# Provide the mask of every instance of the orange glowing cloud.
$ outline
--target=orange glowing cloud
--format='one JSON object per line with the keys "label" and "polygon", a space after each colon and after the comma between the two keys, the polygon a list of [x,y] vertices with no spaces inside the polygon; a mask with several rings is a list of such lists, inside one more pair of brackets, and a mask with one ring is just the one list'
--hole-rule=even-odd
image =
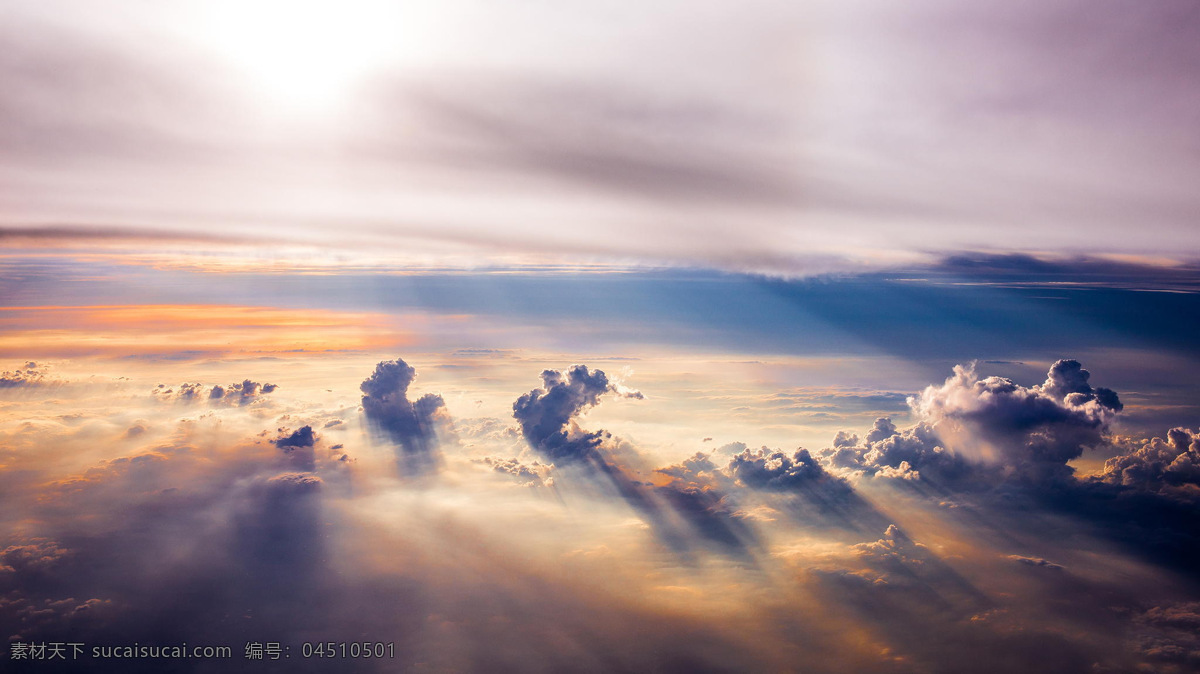
{"label": "orange glowing cloud", "polygon": [[254,353],[281,353],[374,350],[407,346],[416,342],[421,325],[429,319],[418,316],[392,316],[374,313],[220,305],[123,305],[115,306],[45,306],[0,308],[0,356],[23,357],[107,355],[105,356]]}

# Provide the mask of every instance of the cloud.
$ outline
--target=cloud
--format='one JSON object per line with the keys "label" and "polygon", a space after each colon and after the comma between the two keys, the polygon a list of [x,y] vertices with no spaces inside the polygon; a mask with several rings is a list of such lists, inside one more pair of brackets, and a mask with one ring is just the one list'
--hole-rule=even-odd
{"label": "cloud", "polygon": [[[832,616],[844,612],[852,616],[855,624],[880,643],[896,671],[919,671],[940,672],[973,671],[1001,674],[1009,672],[1086,672],[1096,660],[1104,661],[1114,656],[1095,645],[1093,636],[1067,633],[1056,622],[1033,619],[1022,606],[992,598],[926,545],[915,541],[897,525],[889,525],[880,539],[850,547],[853,558],[844,569],[813,569],[814,590],[824,599]],[[1104,638],[1111,641],[1114,635],[1106,633]]]}
{"label": "cloud", "polygon": [[[210,640],[214,643],[244,643],[250,625],[283,633],[315,624],[329,605],[324,595],[328,576],[323,478],[314,473],[281,472],[273,456],[260,445],[245,442],[223,447],[198,447],[184,434],[154,451],[107,461],[73,478],[54,481],[39,487],[37,535],[19,537],[0,554],[0,590],[8,605],[0,614],[0,627],[7,636],[27,642],[70,640],[97,643],[156,643]],[[150,663],[132,663],[129,671],[152,671]],[[338,465],[324,462],[316,469],[337,471]]]}
{"label": "cloud", "polygon": [[641,395],[630,395],[627,389],[616,387],[602,370],[590,370],[584,365],[574,365],[565,373],[546,369],[542,374],[543,386],[519,397],[513,406],[513,413],[529,446],[559,467],[581,470],[584,475],[601,479],[612,488],[651,525],[660,540],[681,554],[687,554],[698,544],[714,544],[724,551],[747,556],[756,541],[756,534],[736,513],[717,486],[703,474],[708,469],[707,459],[694,460],[684,466],[659,472],[671,478],[666,484],[653,486],[640,479],[634,470],[621,464],[623,459],[643,461],[636,448],[615,439],[606,431],[585,431],[574,421],[578,414],[599,403],[601,396],[610,392],[626,397],[642,399]]}
{"label": "cloud", "polygon": [[553,478],[547,477],[549,473],[549,467],[536,461],[529,464],[522,463],[516,458],[504,459],[500,458],[486,457],[480,461],[492,468],[495,472],[508,475],[521,482],[524,486],[533,487],[553,486]]}
{"label": "cloud", "polygon": [[1148,670],[1174,672],[1194,671],[1196,667],[1200,667],[1200,602],[1183,602],[1152,607],[1134,618],[1131,640],[1146,664]]}
{"label": "cloud", "polygon": [[1035,483],[1069,480],[1075,471],[1067,464],[1087,450],[1106,446],[1110,425],[1123,406],[1114,390],[1091,387],[1089,372],[1073,359],[1054,362],[1042,384],[1026,387],[1002,377],[979,378],[973,365],[959,365],[941,386],[932,385],[908,400],[917,423],[900,431],[889,418],[877,419],[873,428],[861,439],[855,434],[840,431],[831,446],[818,454],[836,468],[878,477],[918,480],[943,488],[960,489],[990,485],[1010,479]]}
{"label": "cloud", "polygon": [[857,434],[841,431],[835,436],[832,447],[820,450],[817,454],[835,470],[850,475],[859,475],[915,481],[919,480],[938,485],[967,486],[967,482],[984,474],[990,478],[995,471],[985,466],[973,464],[961,455],[946,448],[931,424],[922,422],[905,429],[898,430],[890,418],[882,417],[875,420],[873,428],[861,438]]}
{"label": "cloud", "polygon": [[[879,480],[941,502],[953,494],[954,505],[999,531],[1023,531],[1052,539],[1063,534],[1044,520],[1027,521],[1029,511],[1052,513],[1098,539],[1118,542],[1134,555],[1194,576],[1187,560],[1200,553],[1200,527],[1195,516],[1200,503],[1196,466],[1196,435],[1181,428],[1139,444],[1116,440],[1109,431],[1123,405],[1115,391],[1090,385],[1090,373],[1073,359],[1054,362],[1042,384],[1026,387],[1002,377],[979,378],[973,367],[959,365],[942,385],[932,385],[909,401],[918,423],[902,430],[883,417],[864,436],[844,431],[835,436],[832,446],[815,453],[833,472],[852,478]],[[1077,477],[1069,462],[1092,450],[1121,453],[1107,461],[1104,470],[1097,475]]]}
{"label": "cloud", "polygon": [[712,462],[710,455],[698,452],[679,464],[655,469],[654,474],[670,479],[654,488],[653,493],[665,501],[666,505],[702,538],[722,546],[727,550],[738,551],[747,556],[760,552],[763,545],[762,538],[730,492],[735,486],[726,473]]}
{"label": "cloud", "polygon": [[169,389],[162,383],[150,392],[163,400],[175,400],[187,403],[206,400],[215,405],[245,406],[250,405],[260,400],[262,395],[270,394],[277,390],[278,386],[274,384],[261,384],[250,379],[223,386],[218,384],[210,387],[200,383],[183,382],[177,389]]}
{"label": "cloud", "polygon": [[731,459],[729,465],[729,473],[745,485],[754,488],[778,491],[790,491],[824,483],[834,483],[848,487],[844,481],[831,475],[804,449],[800,449],[790,457],[780,451],[773,452],[764,447],[758,450],[745,450]]}
{"label": "cloud", "polygon": [[276,390],[277,386],[273,384],[260,384],[248,378],[239,383],[232,384],[227,387],[214,386],[210,393],[210,399],[217,400],[225,399],[232,404],[246,405],[254,401],[261,394],[268,394]]}
{"label": "cloud", "polygon": [[941,387],[930,386],[912,402],[913,412],[944,439],[949,438],[957,452],[979,461],[1001,465],[1007,470],[1036,481],[1070,476],[1074,472],[1065,463],[1080,456],[1085,450],[1102,446],[1110,423],[1122,406],[1115,392],[1105,388],[1093,389],[1088,382],[1090,374],[1075,360],[1059,360],[1051,367],[1043,384],[1027,388],[1001,377],[978,378],[973,367],[956,366],[954,373]]}
{"label": "cloud", "polygon": [[991,604],[983,595],[924,545],[914,541],[895,524],[887,526],[882,538],[875,541],[851,546],[855,553],[873,569],[881,573],[877,580],[889,584],[919,586],[921,590],[936,594],[938,601],[951,601],[961,604],[964,609],[974,611],[985,609]]}
{"label": "cloud", "polygon": [[968,279],[974,282],[1001,285],[1005,287],[1086,288],[1116,288],[1140,290],[1196,292],[1200,290],[1200,271],[1194,262],[1175,266],[1165,266],[1086,257],[1041,258],[1026,254],[990,254],[965,252],[950,255],[928,268],[925,273],[935,281],[951,283]]}
{"label": "cloud", "polygon": [[282,436],[274,441],[275,446],[283,449],[310,448],[314,446],[315,442],[315,437],[311,426],[306,425],[289,435]]}
{"label": "cloud", "polygon": [[46,383],[46,369],[35,362],[28,360],[23,367],[12,371],[5,371],[0,374],[0,389],[11,389],[38,386]]}
{"label": "cloud", "polygon": [[589,460],[595,456],[595,451],[605,437],[602,432],[585,433],[574,423],[573,418],[584,410],[597,404],[601,395],[612,390],[607,376],[600,370],[591,371],[584,365],[574,365],[564,374],[558,371],[548,370],[542,372],[543,386],[519,397],[513,406],[513,414],[519,423],[524,436],[531,446],[552,461],[565,464]]}
{"label": "cloud", "polygon": [[[888,461],[909,456],[925,468],[895,469],[921,485],[937,464],[934,449],[959,456],[928,421],[904,428],[888,419],[839,437],[829,450],[849,451],[849,468],[834,466],[831,454],[729,444],[718,450],[682,453],[673,464],[649,470],[670,447],[639,448],[618,434],[618,421],[591,426],[580,416],[616,392],[599,392],[591,369],[558,432],[600,437],[578,460],[551,463],[512,419],[455,420],[461,434],[476,442],[469,457],[449,452],[435,485],[378,478],[379,461],[340,462],[324,435],[351,432],[321,425],[346,414],[345,392],[331,379],[295,390],[270,425],[246,406],[207,414],[202,406],[161,405],[146,395],[112,399],[110,386],[76,406],[83,418],[63,422],[58,399],[19,409],[0,420],[0,444],[24,448],[37,472],[0,471],[0,524],[9,535],[0,550],[0,633],[46,642],[70,637],[100,643],[168,641],[243,643],[261,633],[396,641],[399,659],[353,668],[365,672],[421,665],[449,671],[550,670],[790,671],[798,661],[822,671],[1088,671],[1094,662],[1122,672],[1143,663],[1160,671],[1188,670],[1193,608],[1187,537],[1197,527],[1188,484],[1076,478],[1036,483],[983,470],[986,461],[959,457],[996,488],[955,494],[959,509],[940,509],[919,490],[892,489]],[[1132,558],[1134,545],[1163,550],[1174,539],[1181,576]],[[1196,433],[1171,431],[1153,454],[1162,465],[1190,449]],[[1069,368],[1050,380],[1053,399],[1082,394],[1079,373]],[[868,520],[848,505],[856,498],[878,508]],[[385,386],[413,390],[411,372]],[[134,439],[121,436],[134,422],[149,429]],[[167,417],[192,417],[172,436]],[[97,437],[108,443],[103,454],[87,454]],[[855,450],[867,448],[881,456],[866,463]],[[705,437],[695,426],[675,438]],[[556,379],[570,388],[569,370]],[[1131,455],[1151,442],[1130,444]]]}
{"label": "cloud", "polygon": [[315,471],[315,455],[313,449],[316,443],[316,437],[310,425],[306,425],[288,435],[282,435],[274,441],[276,447],[283,450],[289,461],[294,465],[296,470],[303,471]]}
{"label": "cloud", "polygon": [[[462,512],[422,490],[392,489],[385,494],[422,507],[400,509],[380,521],[364,522],[350,496],[378,497],[362,474],[353,489],[336,477],[344,467],[320,460],[314,472],[296,472],[278,465],[278,445],[216,435],[222,424],[185,423],[169,444],[103,463],[64,479],[27,485],[38,497],[0,490],[0,512],[12,512],[19,501],[29,525],[0,548],[0,632],[24,643],[75,641],[89,644],[225,644],[235,648],[228,671],[259,671],[265,663],[244,660],[241,649],[247,641],[280,641],[295,654],[305,635],[321,634],[321,640],[394,642],[395,658],[350,663],[350,671],[369,673],[426,665],[445,671],[603,671],[646,668],[693,671],[763,669],[776,654],[764,654],[715,619],[614,590],[610,583],[639,582],[640,554],[623,559],[636,569],[608,571],[602,588],[573,575],[593,577],[604,565],[554,556],[549,567],[540,549],[527,546],[540,526],[524,530],[484,493],[475,493]],[[121,667],[135,673],[161,671],[162,662],[130,660]],[[309,444],[303,429],[278,436],[283,444]],[[91,671],[97,665],[90,659],[64,671]],[[200,666],[184,661],[175,669],[192,672]],[[413,513],[423,509],[438,513],[432,520]],[[574,570],[564,576],[555,565]]]}
{"label": "cloud", "polygon": [[441,395],[429,393],[414,401],[409,401],[407,395],[409,387],[416,377],[416,370],[401,359],[379,362],[372,374],[360,386],[362,407],[369,423],[388,438],[396,447],[398,459],[403,469],[414,474],[427,472],[436,467],[440,460],[437,448],[439,427],[448,420]]}
{"label": "cloud", "polygon": [[1065,568],[1061,565],[1057,564],[1041,558],[1028,557],[1017,555],[1010,555],[1008,559],[1027,566],[1054,571],[1060,571]]}
{"label": "cloud", "polygon": [[764,447],[757,450],[746,449],[743,444],[742,451],[732,457],[724,472],[741,487],[771,494],[774,498],[770,503],[790,514],[793,520],[806,526],[822,529],[841,529],[854,532],[876,531],[887,523],[882,515],[842,477],[830,473],[808,450],[801,448],[791,455]]}
{"label": "cloud", "polygon": [[1128,453],[1108,459],[1102,473],[1096,478],[1104,482],[1157,491],[1189,485],[1200,487],[1200,431],[1193,431],[1183,428],[1175,428],[1168,431],[1166,439],[1156,437],[1144,442],[1141,446]]}
{"label": "cloud", "polygon": [[[318,224],[293,235],[302,240],[324,228],[330,241],[368,238],[371,221],[438,222],[446,240],[491,238],[499,246],[541,246],[671,259],[770,260],[786,271],[811,248],[845,250],[847,241],[889,241],[890,250],[922,251],[938,245],[1002,243],[1041,250],[1082,245],[1112,252],[1135,246],[1173,252],[1197,202],[1190,192],[1192,106],[1186,74],[1195,62],[1195,19],[1177,1],[1135,10],[1113,2],[1078,22],[1080,6],[992,3],[968,10],[930,1],[895,7],[878,1],[813,12],[783,2],[759,2],[752,9],[712,6],[678,33],[678,6],[652,2],[636,21],[622,12],[597,16],[540,6],[504,14],[474,2],[467,6],[497,28],[483,36],[435,11],[426,16],[446,37],[404,58],[371,63],[372,85],[343,93],[345,124],[310,124],[265,140],[257,130],[297,111],[276,98],[270,81],[253,87],[210,34],[192,13],[172,6],[145,11],[139,23],[152,33],[186,36],[156,44],[134,39],[137,29],[113,26],[83,3],[20,6],[0,32],[0,72],[8,94],[0,109],[0,148],[24,198],[10,217],[18,223],[50,221],[65,211],[73,222],[134,223],[171,208],[193,229],[239,230],[219,210],[252,213],[282,234],[297,207]],[[330,142],[348,149],[337,159],[366,179],[347,185],[321,179]],[[550,225],[569,214],[608,224],[566,232]],[[523,44],[500,74],[484,56]],[[810,56],[801,70],[775,55],[796,45]],[[70,181],[52,179],[28,168],[52,162],[62,165]],[[1124,223],[1145,212],[1142,241],[1129,242]],[[438,191],[403,179],[432,171],[442,176]],[[476,40],[477,55],[447,48],[463,40]],[[260,185],[251,195],[236,188],[250,177]],[[1129,181],[1127,166],[1139,166],[1145,181]],[[1005,198],[1015,190],[1030,196],[1021,205]],[[1079,49],[1089,37],[1106,49]]]}

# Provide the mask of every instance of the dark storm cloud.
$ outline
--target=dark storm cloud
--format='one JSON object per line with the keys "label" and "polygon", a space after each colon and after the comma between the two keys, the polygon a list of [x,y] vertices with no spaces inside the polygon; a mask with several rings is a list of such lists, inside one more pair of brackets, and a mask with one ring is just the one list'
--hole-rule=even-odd
{"label": "dark storm cloud", "polygon": [[257,382],[247,379],[242,382],[233,384],[225,389],[225,396],[236,400],[236,404],[243,405],[248,404],[258,397],[260,392],[264,394],[273,392],[278,386],[271,384],[261,385]]}
{"label": "dark storm cloud", "polygon": [[288,435],[280,437],[273,442],[277,447],[283,449],[291,449],[298,448],[313,447],[315,443],[315,436],[311,426],[307,425]]}
{"label": "dark storm cloud", "polygon": [[281,449],[296,449],[296,447],[310,447],[317,443],[316,435],[312,433],[312,426],[305,426],[288,435],[281,435],[281,437],[275,440],[275,446]]}
{"label": "dark storm cloud", "polygon": [[407,473],[420,474],[434,469],[441,460],[437,449],[439,428],[445,421],[444,401],[440,395],[429,393],[414,401],[408,399],[408,389],[416,376],[416,370],[401,359],[379,362],[372,374],[360,386],[363,411],[373,428],[383,433],[395,446],[401,466]]}
{"label": "dark storm cloud", "polygon": [[[1200,579],[1194,561],[1200,554],[1200,496],[1193,485],[1173,485],[1168,481],[1127,484],[1106,481],[1107,475],[1058,484],[1040,491],[1007,495],[1008,507],[1017,508],[1034,506],[1070,516],[1076,520],[1082,530],[1120,543],[1130,554],[1172,569],[1194,580]],[[1013,521],[1008,525],[1015,529],[1021,528],[1021,523]],[[1004,507],[1006,503],[997,503],[992,506]]]}

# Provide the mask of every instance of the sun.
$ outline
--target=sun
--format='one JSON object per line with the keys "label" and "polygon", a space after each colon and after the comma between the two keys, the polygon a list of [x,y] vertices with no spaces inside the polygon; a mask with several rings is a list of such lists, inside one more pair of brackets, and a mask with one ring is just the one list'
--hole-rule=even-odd
{"label": "sun", "polygon": [[253,0],[246,2],[215,1],[206,5],[195,35],[227,65],[245,76],[245,83],[269,105],[302,110],[326,109],[337,106],[352,88],[372,74],[403,61],[411,61],[421,43],[423,31],[415,28],[421,21],[420,14],[407,4],[368,0],[335,3],[274,0]]}

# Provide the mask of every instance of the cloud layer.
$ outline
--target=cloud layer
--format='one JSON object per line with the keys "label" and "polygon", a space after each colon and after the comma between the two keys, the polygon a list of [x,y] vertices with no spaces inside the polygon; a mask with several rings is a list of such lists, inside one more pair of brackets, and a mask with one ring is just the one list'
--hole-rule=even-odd
{"label": "cloud layer", "polygon": [[[94,385],[55,373],[56,387],[30,386],[0,410],[0,527],[0,629],[16,641],[81,641],[91,644],[206,642],[235,645],[235,672],[262,666],[239,656],[245,641],[378,640],[395,643],[396,660],[353,664],[356,672],[428,667],[456,671],[613,671],[963,671],[1187,670],[1195,664],[1195,555],[1200,551],[1195,474],[1196,432],[1177,427],[1163,437],[1135,441],[1115,433],[1128,401],[1098,386],[1078,361],[1059,360],[1036,385],[978,374],[968,366],[911,397],[911,424],[879,418],[870,429],[837,433],[830,447],[780,449],[732,443],[661,461],[662,450],[633,440],[621,409],[670,410],[659,394],[636,396],[603,371],[582,365],[542,371],[541,386],[516,397],[510,419],[450,419],[461,378],[435,381],[447,395],[409,399],[417,370],[401,359],[379,361],[357,355],[317,382],[288,381],[254,404],[213,404],[208,383],[147,397],[152,380],[196,381],[196,372],[152,369],[135,382]],[[279,381],[274,361],[243,360],[212,371],[209,381],[243,380],[235,400],[256,380]],[[396,478],[394,461],[413,455],[437,460],[419,481]],[[1071,463],[1098,451],[1116,453],[1095,475],[1073,470]],[[62,400],[73,400],[77,414],[53,416]],[[157,671],[152,662],[130,662],[131,671]],[[207,663],[181,663],[180,671],[203,671]],[[379,439],[397,453],[372,454]],[[498,390],[522,390],[519,381],[505,381]],[[458,442],[435,430],[457,428]]]}
{"label": "cloud layer", "polygon": [[791,272],[968,249],[1195,255],[1195,104],[1190,76],[1199,58],[1192,36],[1198,20],[1185,1],[1133,7],[1123,3],[987,3],[967,9],[937,0],[895,6],[878,0],[835,7],[809,3],[711,4],[700,12],[667,0],[652,2],[635,15],[619,10],[597,14],[584,5],[497,7],[469,1],[450,9],[421,2],[404,10],[366,3],[330,15],[295,9],[282,31],[278,13],[234,11],[225,3],[180,3],[139,9],[137,26],[117,22],[84,2],[14,4],[0,33],[5,100],[0,109],[0,151],[13,194],[0,217],[7,226],[131,227],[148,223],[170,237],[240,236],[252,222],[256,236],[402,255],[600,257]]}

